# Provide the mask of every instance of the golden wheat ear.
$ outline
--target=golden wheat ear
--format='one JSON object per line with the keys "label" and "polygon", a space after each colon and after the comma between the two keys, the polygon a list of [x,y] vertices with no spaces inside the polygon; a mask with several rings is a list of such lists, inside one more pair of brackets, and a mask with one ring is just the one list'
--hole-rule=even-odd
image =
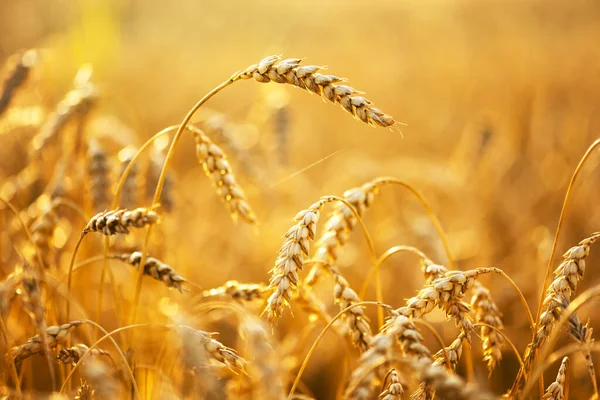
{"label": "golden wheat ear", "polygon": [[318,72],[325,68],[321,66],[300,66],[301,60],[297,58],[283,59],[278,55],[274,55],[265,58],[258,63],[249,67],[238,75],[239,79],[248,79],[252,78],[261,83],[274,82],[284,84],[290,84],[315,94],[319,95],[340,106],[356,118],[370,125],[384,127],[390,127],[396,125],[397,121],[391,116],[374,107],[371,101],[362,96],[359,91],[349,86],[342,84],[346,79],[331,75],[325,75]]}

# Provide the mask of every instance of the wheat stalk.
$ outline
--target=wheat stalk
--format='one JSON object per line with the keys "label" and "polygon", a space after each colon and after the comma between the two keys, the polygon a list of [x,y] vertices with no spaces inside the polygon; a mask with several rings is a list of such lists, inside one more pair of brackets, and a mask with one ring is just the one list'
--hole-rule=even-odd
{"label": "wheat stalk", "polygon": [[228,207],[230,213],[235,220],[238,216],[246,222],[252,224],[256,222],[256,217],[252,209],[248,203],[243,190],[236,180],[231,167],[224,152],[220,147],[213,143],[207,135],[197,127],[187,126],[194,134],[196,142],[196,152],[198,159],[202,164],[206,174],[213,182],[217,189],[219,195]]}
{"label": "wheat stalk", "polygon": [[99,232],[107,236],[118,234],[128,234],[131,228],[142,228],[148,225],[152,225],[158,221],[158,214],[154,211],[144,208],[137,208],[133,210],[128,210],[120,209],[102,212],[92,217],[82,232],[83,235],[93,232]]}
{"label": "wheat stalk", "polygon": [[325,75],[318,73],[325,67],[315,66],[300,66],[301,59],[283,59],[279,56],[274,55],[265,58],[258,63],[249,67],[237,76],[242,79],[248,79],[253,78],[260,83],[273,82],[285,84],[290,84],[326,98],[330,101],[338,104],[356,118],[370,125],[389,127],[397,123],[392,117],[375,108],[369,100],[362,96],[360,92],[351,87],[342,84],[345,79],[332,75]]}

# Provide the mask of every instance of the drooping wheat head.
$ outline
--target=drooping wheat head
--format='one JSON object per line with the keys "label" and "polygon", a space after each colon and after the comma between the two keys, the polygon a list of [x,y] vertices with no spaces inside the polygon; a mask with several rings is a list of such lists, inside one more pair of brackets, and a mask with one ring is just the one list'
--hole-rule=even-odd
{"label": "drooping wheat head", "polygon": [[[182,284],[186,283],[186,279],[181,276],[170,266],[155,258],[148,256],[145,261],[143,274],[151,277],[156,280],[160,281],[168,287],[177,289],[179,292],[183,292]],[[129,254],[123,254],[112,256],[113,258],[117,258],[139,269],[142,257],[142,253],[140,251],[136,251]]]}
{"label": "drooping wheat head", "polygon": [[[49,348],[54,348],[58,345],[66,342],[68,336],[72,330],[82,324],[84,322],[78,320],[58,326],[51,326],[46,329],[46,333],[47,343]],[[39,334],[33,337],[32,337],[25,343],[21,345],[13,347],[10,352],[11,356],[13,357],[15,362],[19,362],[25,360],[33,355],[42,353],[43,351],[42,339]]]}
{"label": "drooping wheat head", "polygon": [[390,127],[397,123],[392,117],[375,108],[369,100],[362,96],[360,92],[351,87],[344,85],[345,79],[332,75],[324,75],[318,72],[325,68],[320,66],[300,66],[301,58],[283,59],[279,56],[274,55],[265,58],[258,63],[249,67],[238,76],[242,79],[248,79],[253,78],[260,83],[275,82],[285,84],[290,84],[313,93],[324,97],[330,101],[338,104],[356,118],[368,124],[383,127]]}
{"label": "drooping wheat head", "polygon": [[155,224],[158,220],[158,215],[156,212],[146,208],[137,208],[133,210],[128,210],[120,209],[102,212],[92,217],[82,232],[83,235],[93,232],[99,232],[107,236],[118,234],[128,234],[131,228],[142,228],[148,225]]}
{"label": "drooping wheat head", "polygon": [[245,194],[243,190],[236,180],[231,167],[223,150],[211,141],[209,137],[200,129],[192,126],[187,126],[194,134],[196,142],[196,153],[199,161],[202,165],[206,174],[217,188],[217,192],[228,208],[234,220],[239,217],[246,222],[252,224],[256,223],[256,217],[246,198]]}

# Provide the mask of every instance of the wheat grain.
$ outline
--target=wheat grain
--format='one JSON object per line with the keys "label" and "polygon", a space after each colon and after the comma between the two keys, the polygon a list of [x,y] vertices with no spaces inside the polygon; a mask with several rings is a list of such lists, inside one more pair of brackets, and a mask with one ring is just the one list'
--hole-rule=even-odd
{"label": "wheat grain", "polygon": [[234,219],[239,217],[246,222],[252,224],[256,223],[256,217],[252,209],[248,203],[243,190],[236,180],[231,167],[224,152],[220,147],[213,143],[203,131],[193,126],[187,126],[194,134],[196,142],[196,152],[198,160],[202,163],[205,173],[213,182],[217,189],[219,195],[228,207],[230,213]]}
{"label": "wheat grain", "polygon": [[[27,342],[21,345],[13,347],[10,352],[15,362],[20,362],[36,354],[39,354],[43,352],[42,339],[39,334],[27,340]],[[60,344],[62,344],[66,341],[70,331],[83,323],[82,321],[76,321],[78,320],[58,326],[51,326],[46,329],[46,335],[48,346],[49,348],[53,348]]]}
{"label": "wheat grain", "polygon": [[557,375],[556,380],[549,385],[541,399],[543,400],[564,400],[564,389],[566,379],[567,371],[568,357],[564,357],[559,368]]}
{"label": "wheat grain", "polygon": [[360,92],[348,86],[342,84],[345,79],[332,75],[325,75],[318,73],[324,67],[314,66],[300,66],[301,59],[283,59],[279,56],[274,55],[265,58],[258,63],[249,67],[238,76],[242,79],[254,78],[256,81],[264,83],[273,81],[279,83],[290,84],[326,98],[330,101],[338,104],[356,118],[370,125],[389,127],[397,123],[392,117],[375,108],[369,100],[362,96]]}
{"label": "wheat grain", "polygon": [[284,309],[288,304],[296,290],[299,279],[299,273],[302,269],[304,264],[304,260],[308,255],[310,242],[314,240],[316,229],[316,223],[318,220],[320,212],[326,201],[321,200],[311,205],[309,208],[298,213],[295,217],[296,224],[289,229],[285,235],[286,239],[280,250],[279,254],[274,267],[270,270],[271,278],[269,288],[274,289],[274,293],[270,296],[267,302],[267,306],[264,311],[267,315],[268,320],[273,324],[282,314]]}
{"label": "wheat grain", "polygon": [[[181,276],[170,266],[155,258],[147,256],[145,260],[144,269],[144,274],[164,283],[167,287],[176,288],[179,292],[183,292],[182,284],[186,282],[186,279]],[[127,254],[123,254],[112,256],[130,264],[138,269],[142,258],[142,253],[138,251]]]}
{"label": "wheat grain", "polygon": [[133,210],[118,209],[110,211],[105,211],[98,214],[91,218],[91,219],[83,230],[82,235],[92,232],[99,232],[107,236],[118,234],[128,234],[131,228],[142,228],[148,225],[152,225],[158,221],[158,214],[155,212],[146,208],[137,208]]}

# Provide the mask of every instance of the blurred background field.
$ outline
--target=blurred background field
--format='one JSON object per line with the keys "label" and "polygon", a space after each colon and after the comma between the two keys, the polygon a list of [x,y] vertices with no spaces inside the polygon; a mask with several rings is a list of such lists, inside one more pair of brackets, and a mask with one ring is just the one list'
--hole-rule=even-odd
{"label": "blurred background field", "polygon": [[[350,85],[366,92],[375,105],[405,124],[394,130],[371,128],[354,120],[337,107],[289,86],[241,82],[219,94],[207,104],[237,126],[234,139],[255,168],[249,169],[234,155],[229,156],[259,220],[258,229],[233,223],[197,162],[192,139],[183,137],[172,168],[175,210],[165,217],[154,246],[184,276],[207,289],[231,280],[267,283],[269,270],[294,215],[324,195],[338,195],[377,176],[396,176],[423,191],[446,230],[459,269],[496,265],[513,277],[535,312],[568,179],[585,151],[600,134],[600,3],[593,1],[311,1],[294,2],[186,1],[0,1],[0,65],[23,48],[42,48],[41,60],[26,87],[14,101],[19,106],[41,105],[47,113],[65,95],[79,66],[91,63],[100,95],[93,115],[104,123],[91,122],[87,135],[96,136],[116,153],[128,144],[138,148],[148,137],[168,125],[177,124],[198,99],[231,74],[271,54],[304,58],[308,64],[326,65],[330,73],[348,78]],[[437,233],[417,200],[396,186],[384,187],[365,219],[379,255],[393,245],[413,245],[447,267],[447,260]],[[600,228],[598,154],[594,154],[580,176],[557,250],[561,253]],[[343,384],[339,366],[345,347],[330,333],[309,365],[303,380],[319,399],[333,398],[337,386]],[[385,303],[398,307],[424,283],[413,256],[393,256],[381,270]],[[521,352],[531,338],[525,315],[512,288],[495,276],[484,278],[504,314],[507,333]],[[341,257],[340,270],[359,289],[371,264],[365,240],[357,230]],[[36,131],[0,133],[0,176],[7,178],[23,167],[26,142]],[[510,351],[489,380],[476,343],[475,371],[479,383],[500,394],[509,388],[519,365]],[[592,390],[582,361],[574,356],[571,398],[587,398]],[[182,297],[150,282],[152,289],[142,293],[143,304],[186,304]],[[287,313],[276,335],[291,341],[307,321],[300,309],[293,318]],[[580,291],[600,282],[597,251],[593,249]],[[436,312],[429,319],[449,344],[457,331]],[[599,317],[588,306],[580,314],[598,327]],[[109,304],[101,318],[104,325],[116,327]],[[323,299],[332,296],[329,282],[318,286]],[[133,285],[125,278],[119,285],[126,298]],[[152,320],[152,305],[139,318]],[[119,120],[118,141],[110,131]],[[332,301],[327,303],[333,316],[338,311]],[[65,228],[77,234],[84,225]],[[217,330],[224,331],[223,323],[212,321]],[[138,206],[151,205],[141,195]],[[547,381],[557,372],[551,367]],[[368,309],[372,322],[376,311]],[[283,128],[287,139],[279,140]]]}

